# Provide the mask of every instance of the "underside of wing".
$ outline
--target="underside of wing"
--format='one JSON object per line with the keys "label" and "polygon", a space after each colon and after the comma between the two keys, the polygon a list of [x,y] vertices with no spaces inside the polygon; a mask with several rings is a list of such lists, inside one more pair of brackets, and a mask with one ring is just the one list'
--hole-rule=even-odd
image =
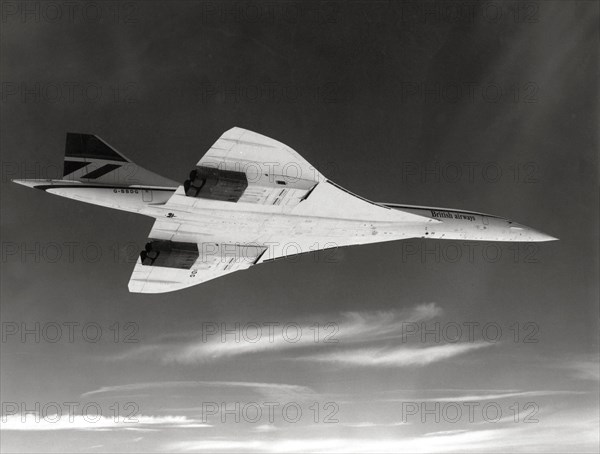
{"label": "underside of wing", "polygon": [[245,171],[250,176],[260,170],[265,173],[275,176],[287,176],[294,179],[299,179],[316,182],[326,179],[308,162],[299,154],[287,145],[266,136],[238,127],[234,127],[223,134],[198,162],[198,166],[218,167],[224,170],[237,171]]}
{"label": "underside of wing", "polygon": [[216,241],[212,237],[208,242],[198,238],[194,241],[180,241],[177,234],[181,224],[171,221],[156,220],[147,243],[136,263],[129,284],[129,291],[136,293],[161,293],[173,291],[196,285],[236,271],[244,270],[257,263],[267,248],[262,246],[249,244],[245,245]]}
{"label": "underside of wing", "polygon": [[287,212],[301,202],[319,182],[325,181],[325,177],[296,152],[281,142],[251,131],[236,127],[224,133],[198,162],[195,169],[190,172],[190,178],[184,183],[185,195],[195,198],[281,207],[280,211]]}

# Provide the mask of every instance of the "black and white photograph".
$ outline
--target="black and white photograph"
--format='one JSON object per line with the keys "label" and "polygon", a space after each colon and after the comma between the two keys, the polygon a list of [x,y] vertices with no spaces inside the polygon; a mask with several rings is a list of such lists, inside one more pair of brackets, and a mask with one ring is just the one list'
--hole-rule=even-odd
{"label": "black and white photograph", "polygon": [[9,453],[593,453],[600,452],[600,216],[599,111],[600,0],[0,0],[0,238],[0,452]]}

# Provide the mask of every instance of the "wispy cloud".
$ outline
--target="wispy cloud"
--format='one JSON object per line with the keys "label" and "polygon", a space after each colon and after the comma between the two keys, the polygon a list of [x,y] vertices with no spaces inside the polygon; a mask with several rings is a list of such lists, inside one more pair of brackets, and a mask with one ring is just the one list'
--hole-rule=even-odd
{"label": "wispy cloud", "polygon": [[[466,394],[451,396],[420,398],[414,398],[412,399],[424,402],[426,401],[445,402],[465,402],[474,401],[497,400],[509,398],[532,397],[554,396],[563,395],[575,395],[588,394],[584,391],[558,390],[536,390],[534,391],[519,391],[495,392],[484,394]],[[402,401],[402,399],[398,399],[398,401]]]}
{"label": "wispy cloud", "polygon": [[366,438],[352,437],[310,438],[240,439],[208,439],[179,441],[165,444],[164,449],[169,452],[202,452],[206,451],[241,452],[291,452],[372,453],[438,453],[461,452],[483,452],[498,453],[511,451],[516,452],[564,452],[595,452],[598,445],[597,419],[582,420],[569,420],[553,421],[544,425],[514,426],[498,426],[491,429],[463,429],[429,432],[419,436]]}
{"label": "wispy cloud", "polygon": [[129,418],[115,418],[102,416],[64,415],[42,415],[28,413],[24,414],[4,415],[0,424],[0,430],[21,431],[43,431],[66,430],[94,430],[98,431],[117,430],[129,430],[150,431],[154,428],[207,428],[212,426],[184,416],[150,416],[140,415]]}
{"label": "wispy cloud", "polygon": [[[442,309],[434,303],[426,303],[403,310],[377,311],[358,311],[341,313],[334,325],[336,330],[330,341],[334,342],[316,341],[314,336],[315,322],[302,324],[297,324],[303,334],[291,341],[281,329],[275,329],[258,337],[255,341],[240,340],[239,334],[222,337],[220,335],[209,337],[198,334],[194,336],[186,335],[184,340],[175,340],[171,337],[162,342],[135,348],[117,357],[117,359],[158,359],[164,363],[196,364],[214,360],[264,352],[281,352],[293,349],[318,350],[318,352],[303,355],[298,358],[305,361],[325,362],[351,366],[395,367],[422,366],[451,358],[492,345],[491,343],[477,342],[456,343],[423,347],[411,346],[400,340],[406,336],[406,324],[430,320],[442,314]],[[320,321],[321,328],[327,324],[327,319],[322,316],[312,318]],[[362,348],[351,348],[358,344],[371,346]]]}
{"label": "wispy cloud", "polygon": [[264,433],[269,432],[274,432],[279,430],[277,427],[271,424],[264,424],[258,426],[253,429],[256,432]]}
{"label": "wispy cloud", "polygon": [[[240,333],[227,335],[224,339],[221,335],[207,336],[200,332],[187,334],[176,339],[170,336],[149,345],[136,347],[113,358],[117,360],[159,360],[165,363],[196,364],[214,360],[264,352],[280,352],[293,349],[308,348],[330,348],[340,343],[347,344],[377,342],[400,338],[405,335],[405,324],[429,320],[442,314],[442,309],[434,303],[425,303],[406,310],[344,312],[334,318],[322,315],[314,316],[309,323],[294,323],[300,328],[291,335],[294,339],[290,341],[290,335],[281,328],[285,323],[278,324],[275,328],[261,327],[261,334],[251,340],[241,338]],[[322,328],[319,339],[315,339],[315,324]],[[250,336],[255,336],[256,332],[252,326]],[[332,329],[326,332],[323,327],[328,326]],[[330,334],[329,340],[323,338],[325,334]],[[229,324],[227,329],[232,329],[233,324]],[[243,329],[245,325],[241,323]]]}
{"label": "wispy cloud", "polygon": [[335,352],[310,355],[298,358],[302,360],[324,362],[352,366],[391,367],[414,366],[422,366],[451,358],[492,345],[484,342],[474,342],[458,344],[448,344],[430,347],[415,347],[403,346],[387,348],[370,348],[340,350]]}
{"label": "wispy cloud", "polygon": [[582,355],[574,359],[566,361],[562,364],[562,368],[570,371],[572,376],[577,379],[595,381],[600,381],[600,355],[596,354],[591,354],[589,355]]}
{"label": "wispy cloud", "polygon": [[309,387],[289,384],[252,382],[224,381],[165,381],[161,382],[144,382],[102,387],[82,394],[81,397],[88,397],[96,395],[119,395],[124,393],[128,395],[133,392],[152,390],[159,390],[164,392],[176,389],[187,388],[198,388],[202,387],[211,388],[240,388],[247,389],[260,395],[266,398],[281,398],[296,399],[309,398],[316,395],[316,392]]}
{"label": "wispy cloud", "polygon": [[346,427],[358,428],[362,428],[395,427],[409,424],[407,422],[397,421],[399,422],[382,423],[366,421],[361,421],[363,422],[349,423],[341,424]]}

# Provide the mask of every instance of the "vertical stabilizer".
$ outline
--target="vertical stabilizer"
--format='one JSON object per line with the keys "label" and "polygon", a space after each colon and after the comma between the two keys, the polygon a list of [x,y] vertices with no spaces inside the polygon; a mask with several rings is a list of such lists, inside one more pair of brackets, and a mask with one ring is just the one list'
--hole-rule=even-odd
{"label": "vertical stabilizer", "polygon": [[163,177],[138,166],[99,137],[94,135],[75,133],[67,133],[66,140],[63,174],[63,179],[94,184],[131,185],[145,185],[165,187],[177,187],[178,183]]}

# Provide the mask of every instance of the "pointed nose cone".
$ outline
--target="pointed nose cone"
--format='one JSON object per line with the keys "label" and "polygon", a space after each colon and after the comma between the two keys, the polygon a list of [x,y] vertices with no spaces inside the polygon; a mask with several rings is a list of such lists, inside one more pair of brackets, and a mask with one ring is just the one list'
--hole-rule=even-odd
{"label": "pointed nose cone", "polygon": [[554,241],[558,241],[559,239],[555,237],[546,234],[532,229],[531,232],[532,241],[539,242]]}
{"label": "pointed nose cone", "polygon": [[544,233],[528,227],[521,225],[513,223],[509,228],[512,234],[517,236],[517,241],[537,242],[556,241],[559,239]]}

